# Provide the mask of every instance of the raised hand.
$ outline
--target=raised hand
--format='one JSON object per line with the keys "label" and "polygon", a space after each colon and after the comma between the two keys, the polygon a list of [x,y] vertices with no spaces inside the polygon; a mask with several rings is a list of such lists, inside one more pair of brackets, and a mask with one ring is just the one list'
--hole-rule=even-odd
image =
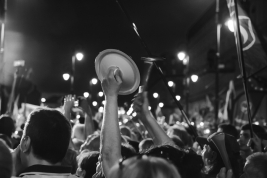
{"label": "raised hand", "polygon": [[108,74],[103,80],[101,84],[102,86],[103,91],[106,97],[115,96],[117,96],[121,85],[122,83],[122,75],[120,70],[116,67],[113,67],[109,69]]}
{"label": "raised hand", "polygon": [[219,173],[216,177],[217,178],[233,178],[233,172],[230,168],[227,172],[225,167],[224,166],[223,169],[222,167]]}
{"label": "raised hand", "polygon": [[147,92],[142,92],[138,94],[134,100],[133,104],[133,108],[137,114],[144,114],[149,112],[148,105],[149,107],[149,102],[147,96]]}
{"label": "raised hand", "polygon": [[65,117],[70,120],[71,119],[70,112],[71,114],[71,110],[74,105],[74,97],[73,99],[72,95],[67,95],[64,100],[64,107],[63,105],[64,113]]}

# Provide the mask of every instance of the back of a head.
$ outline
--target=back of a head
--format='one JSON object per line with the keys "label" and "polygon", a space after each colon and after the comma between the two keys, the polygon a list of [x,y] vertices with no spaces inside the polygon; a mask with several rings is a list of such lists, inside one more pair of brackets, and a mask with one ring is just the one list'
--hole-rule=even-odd
{"label": "back of a head", "polygon": [[86,172],[85,177],[83,178],[91,178],[96,172],[96,166],[98,161],[99,153],[100,152],[94,151],[83,151],[78,157],[78,166],[81,170],[85,170]]}
{"label": "back of a head", "polygon": [[7,115],[1,115],[0,118],[0,133],[7,135],[8,137],[12,137],[11,136],[15,129],[15,125],[13,119]]}
{"label": "back of a head", "polygon": [[201,156],[197,155],[194,151],[190,150],[186,150],[178,148],[168,145],[160,145],[162,146],[154,147],[145,152],[146,155],[158,157],[163,158],[172,162],[177,169],[183,178],[199,178],[201,175],[201,170],[203,166],[203,162]]}
{"label": "back of a head", "polygon": [[108,177],[113,178],[119,178],[117,177],[124,178],[163,178],[161,177],[168,178],[181,178],[181,177],[174,165],[173,165],[169,162],[161,158],[155,157],[151,157],[143,156],[141,157],[134,157],[126,160],[113,167],[110,172]]}
{"label": "back of a head", "polygon": [[152,139],[151,138],[147,138],[143,140],[139,143],[139,152],[142,152],[152,147],[153,145],[154,147],[154,143]]}
{"label": "back of a head", "polygon": [[[263,136],[265,136],[266,132],[264,128],[258,125],[252,124],[252,127],[253,131],[258,137],[263,139]],[[250,125],[248,124],[246,124],[242,126],[241,129],[242,130],[250,130]]]}
{"label": "back of a head", "polygon": [[183,149],[185,146],[184,144],[180,138],[181,137],[175,136],[177,135],[174,135],[170,136],[170,137],[177,146]]}
{"label": "back of a head", "polygon": [[221,129],[218,131],[231,135],[237,139],[239,138],[239,134],[236,128],[234,128],[236,127],[230,124],[220,124],[218,127],[218,129]]}
{"label": "back of a head", "polygon": [[69,122],[63,115],[63,114],[56,110],[47,108],[45,109],[38,109],[29,114],[27,121],[25,125],[24,134],[25,136],[29,136],[31,140],[31,146],[34,154],[36,158],[47,161],[53,164],[57,163],[62,161],[65,155],[69,145],[71,134],[71,126]]}
{"label": "back of a head", "polygon": [[171,127],[168,130],[168,136],[176,135],[177,136],[181,139],[185,146],[192,147],[193,143],[192,137],[190,135],[183,126],[175,125]]}
{"label": "back of a head", "polygon": [[265,153],[257,152],[247,157],[247,169],[244,170],[252,177],[262,178],[266,178],[267,176],[267,168],[266,170],[267,164],[267,154]]}
{"label": "back of a head", "polygon": [[125,159],[132,157],[136,155],[136,151],[130,144],[126,143],[121,143],[121,154],[124,160]]}
{"label": "back of a head", "polygon": [[0,139],[0,177],[3,178],[10,178],[12,174],[12,157],[10,151],[8,147],[5,143],[5,142]]}

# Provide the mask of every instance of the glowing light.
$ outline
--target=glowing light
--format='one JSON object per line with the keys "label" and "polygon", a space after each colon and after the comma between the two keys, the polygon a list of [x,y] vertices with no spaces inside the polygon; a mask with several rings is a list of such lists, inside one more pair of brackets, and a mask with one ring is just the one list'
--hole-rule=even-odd
{"label": "glowing light", "polygon": [[99,97],[102,97],[104,95],[102,91],[101,90],[98,94]]}
{"label": "glowing light", "polygon": [[193,82],[197,82],[198,80],[198,76],[194,74],[192,76],[191,74],[191,79]]}
{"label": "glowing light", "polygon": [[173,81],[169,81],[168,84],[169,87],[173,87],[174,86],[174,82]]}
{"label": "glowing light", "polygon": [[98,103],[95,101],[93,101],[92,104],[93,106],[97,106]]}
{"label": "glowing light", "polygon": [[231,32],[234,32],[234,21],[231,19],[229,19],[226,23],[226,25]]}
{"label": "glowing light", "polygon": [[259,125],[259,122],[257,121],[253,123],[256,125]]}
{"label": "glowing light", "polygon": [[135,124],[137,125],[135,126],[140,127],[140,124],[138,123]]}
{"label": "glowing light", "polygon": [[93,78],[91,81],[93,85],[96,85],[98,81],[96,78]]}
{"label": "glowing light", "polygon": [[75,55],[77,60],[80,61],[83,59],[84,55],[83,54],[79,52],[80,53],[76,53],[76,55]]}
{"label": "glowing light", "polygon": [[153,93],[153,97],[156,98],[158,98],[159,94],[157,93]]}
{"label": "glowing light", "polygon": [[104,109],[102,106],[100,108],[99,106],[98,112],[103,113]]}
{"label": "glowing light", "polygon": [[179,101],[181,98],[181,96],[177,95],[176,94],[176,99]]}
{"label": "glowing light", "polygon": [[194,122],[191,122],[191,125],[194,125]]}
{"label": "glowing light", "polygon": [[70,74],[66,73],[63,74],[63,78],[65,81],[69,80],[70,76]]}
{"label": "glowing light", "polygon": [[134,117],[138,116],[137,115],[137,113],[135,112],[131,115]]}
{"label": "glowing light", "polygon": [[122,122],[119,122],[120,127],[122,124]]}
{"label": "glowing light", "polygon": [[104,100],[103,99],[102,104],[105,105],[106,101]]}
{"label": "glowing light", "polygon": [[205,131],[204,129],[204,134],[210,134],[210,129],[206,129]]}
{"label": "glowing light", "polygon": [[148,106],[148,109],[151,110],[151,106]]}
{"label": "glowing light", "polygon": [[83,95],[86,99],[87,98],[89,97],[89,93],[88,92],[84,92]]}
{"label": "glowing light", "polygon": [[46,99],[45,98],[41,98],[41,102],[46,102]]}
{"label": "glowing light", "polygon": [[199,125],[202,127],[204,126],[204,123],[202,122],[201,121]]}
{"label": "glowing light", "polygon": [[160,106],[162,108],[164,105],[161,101],[159,104],[159,108]]}
{"label": "glowing light", "polygon": [[183,60],[184,60],[186,56],[185,52],[179,52],[177,55],[178,59],[182,61]]}
{"label": "glowing light", "polygon": [[123,118],[123,123],[127,123],[128,121],[128,119],[126,117],[124,120]]}
{"label": "glowing light", "polygon": [[76,119],[79,119],[81,117],[78,113],[76,116]]}

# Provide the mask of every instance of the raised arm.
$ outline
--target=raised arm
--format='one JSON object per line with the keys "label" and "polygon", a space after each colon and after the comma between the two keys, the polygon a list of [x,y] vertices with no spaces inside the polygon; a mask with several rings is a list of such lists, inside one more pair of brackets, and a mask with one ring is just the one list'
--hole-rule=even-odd
{"label": "raised arm", "polygon": [[94,126],[92,112],[90,106],[88,104],[87,100],[83,97],[79,97],[80,99],[80,106],[82,109],[85,115],[85,127],[84,136],[85,140],[84,138],[85,141],[87,137],[88,136],[94,133],[94,128],[95,130]]}
{"label": "raised arm", "polygon": [[104,92],[105,96],[106,103],[104,107],[104,112],[100,141],[101,141],[100,150],[102,163],[102,167],[105,175],[107,176],[109,171],[112,166],[119,162],[119,160],[121,157],[121,139],[118,121],[118,103],[117,105],[118,93],[119,89],[122,82],[120,73],[119,69],[115,68],[111,68],[108,73],[107,77],[102,81],[102,88]]}
{"label": "raised arm", "polygon": [[133,105],[134,110],[137,112],[138,116],[152,138],[154,142],[155,146],[156,145],[168,144],[175,145],[174,143],[167,135],[164,131],[158,124],[156,120],[153,116],[151,112],[149,111],[148,106],[149,104],[147,96],[147,92],[141,92],[143,93],[139,93],[135,99]]}

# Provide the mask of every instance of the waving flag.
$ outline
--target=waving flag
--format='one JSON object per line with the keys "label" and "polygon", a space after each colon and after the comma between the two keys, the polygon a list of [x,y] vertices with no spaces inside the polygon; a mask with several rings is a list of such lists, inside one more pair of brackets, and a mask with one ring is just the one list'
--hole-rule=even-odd
{"label": "waving flag", "polygon": [[[237,9],[239,22],[239,26],[241,37],[240,42],[242,43],[244,60],[245,64],[246,73],[247,78],[259,71],[267,67],[267,57],[265,49],[262,46],[260,39],[259,39],[257,34],[250,19],[246,13],[242,8],[238,2],[237,5]],[[232,19],[234,23],[235,34],[236,38],[238,34],[239,33],[237,27],[235,4],[235,0],[226,0],[230,12],[230,16]],[[267,76],[262,73],[261,76],[266,78]]]}

